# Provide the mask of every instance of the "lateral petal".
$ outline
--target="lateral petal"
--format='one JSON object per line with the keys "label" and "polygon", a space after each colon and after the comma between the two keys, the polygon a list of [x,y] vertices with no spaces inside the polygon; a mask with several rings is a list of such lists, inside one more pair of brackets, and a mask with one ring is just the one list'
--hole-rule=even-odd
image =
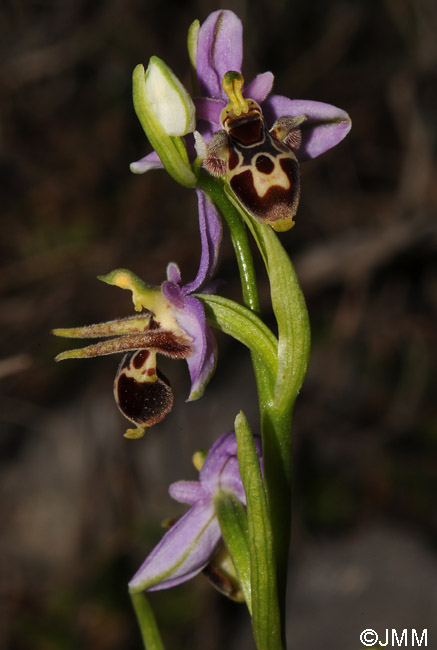
{"label": "lateral petal", "polygon": [[341,109],[335,106],[321,102],[306,100],[293,100],[277,95],[270,95],[263,104],[263,110],[267,121],[270,126],[280,117],[289,115],[295,117],[304,115],[308,118],[301,124],[302,140],[301,148],[296,152],[297,159],[302,162],[318,156],[338,144],[348,133],[351,127],[351,121],[349,115]]}
{"label": "lateral petal", "polygon": [[191,282],[185,285],[182,290],[184,295],[199,291],[204,284],[210,280],[213,276],[217,265],[222,237],[222,224],[217,211],[208,198],[203,192],[196,190],[198,201],[199,225],[201,240],[201,258],[198,272],[195,279]]}
{"label": "lateral petal", "polygon": [[204,490],[200,483],[196,481],[188,481],[182,480],[174,483],[169,486],[169,493],[172,498],[182,503],[186,503],[192,505],[205,496]]}
{"label": "lateral petal", "polygon": [[263,102],[268,95],[271,91],[273,85],[274,77],[271,72],[266,72],[258,75],[251,82],[245,86],[244,91],[244,97],[252,99],[259,103]]}
{"label": "lateral petal", "polygon": [[191,401],[201,397],[208,382],[215,369],[217,357],[216,345],[214,338],[210,329],[207,325],[204,310],[202,305],[198,299],[192,296],[185,296],[184,308],[176,311],[176,318],[179,325],[192,339],[191,347],[192,349],[192,354],[186,358],[191,378],[191,390],[187,401]]}

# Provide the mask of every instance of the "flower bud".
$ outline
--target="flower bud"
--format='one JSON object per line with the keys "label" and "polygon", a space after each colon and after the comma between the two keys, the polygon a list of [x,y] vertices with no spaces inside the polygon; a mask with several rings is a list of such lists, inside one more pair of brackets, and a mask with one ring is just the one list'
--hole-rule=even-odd
{"label": "flower bud", "polygon": [[193,131],[195,127],[195,108],[191,98],[179,80],[163,61],[156,57],[151,57],[146,73],[142,64],[136,67],[133,74],[133,100],[136,113],[151,144],[159,156],[164,166],[173,178],[181,184],[188,187],[193,187],[196,183],[196,178],[192,171],[182,136]]}
{"label": "flower bud", "polygon": [[155,55],[150,60],[145,76],[145,89],[150,107],[166,133],[171,136],[182,136],[195,130],[195,107],[190,96],[182,84],[167,65]]}

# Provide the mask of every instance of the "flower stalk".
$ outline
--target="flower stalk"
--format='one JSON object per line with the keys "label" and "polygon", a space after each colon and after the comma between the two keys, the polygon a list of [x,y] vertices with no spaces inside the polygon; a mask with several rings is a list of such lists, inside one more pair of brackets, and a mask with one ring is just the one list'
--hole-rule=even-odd
{"label": "flower stalk", "polygon": [[153,611],[143,591],[139,593],[131,593],[130,596],[140,630],[145,650],[165,650]]}

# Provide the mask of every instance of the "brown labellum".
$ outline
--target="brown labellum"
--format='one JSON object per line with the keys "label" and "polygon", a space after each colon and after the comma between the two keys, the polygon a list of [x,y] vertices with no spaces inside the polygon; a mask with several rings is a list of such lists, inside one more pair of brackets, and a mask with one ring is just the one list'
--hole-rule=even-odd
{"label": "brown labellum", "polygon": [[279,119],[270,131],[266,129],[262,112],[258,104],[248,98],[246,112],[236,115],[229,109],[225,109],[222,119],[223,130],[217,131],[208,144],[207,155],[203,165],[213,176],[226,175],[233,194],[246,211],[262,223],[267,223],[278,231],[287,230],[294,225],[294,218],[298,206],[300,189],[299,165],[295,153],[299,148],[301,140],[300,125],[307,116],[291,117],[287,116]]}
{"label": "brown labellum", "polygon": [[118,406],[122,414],[137,426],[137,430],[128,430],[127,437],[141,437],[144,433],[146,428],[158,423],[169,413],[173,404],[173,394],[168,381],[163,374],[156,370],[156,355],[148,350],[142,350],[124,355],[119,368],[114,383],[114,395]]}

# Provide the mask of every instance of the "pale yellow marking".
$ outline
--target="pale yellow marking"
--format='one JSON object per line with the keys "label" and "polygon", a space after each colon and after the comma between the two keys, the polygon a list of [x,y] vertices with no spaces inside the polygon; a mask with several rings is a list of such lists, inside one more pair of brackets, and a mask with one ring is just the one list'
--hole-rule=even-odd
{"label": "pale yellow marking", "polygon": [[[149,355],[145,363],[139,368],[135,368],[132,360],[129,367],[125,368],[123,371],[126,377],[131,378],[140,383],[155,383],[158,379],[156,372],[156,352],[149,350]],[[148,371],[151,367],[155,371],[153,375],[148,375]]]}
{"label": "pale yellow marking", "polygon": [[279,163],[280,158],[264,153],[262,155],[270,159],[274,165],[274,168],[271,174],[263,174],[262,172],[258,171],[255,165],[256,159],[249,165],[239,165],[231,172],[230,177],[231,178],[247,170],[251,171],[255,190],[259,197],[263,198],[270,188],[276,185],[286,190],[290,189],[290,180],[288,176],[283,170]]}
{"label": "pale yellow marking", "polygon": [[268,158],[273,162],[274,166],[272,173],[268,174],[264,174],[256,169],[256,158],[254,164],[250,168],[252,171],[254,186],[258,196],[263,197],[272,186],[278,186],[286,190],[290,189],[290,180],[287,174],[283,170],[279,162],[280,159],[267,154],[261,154]]}

